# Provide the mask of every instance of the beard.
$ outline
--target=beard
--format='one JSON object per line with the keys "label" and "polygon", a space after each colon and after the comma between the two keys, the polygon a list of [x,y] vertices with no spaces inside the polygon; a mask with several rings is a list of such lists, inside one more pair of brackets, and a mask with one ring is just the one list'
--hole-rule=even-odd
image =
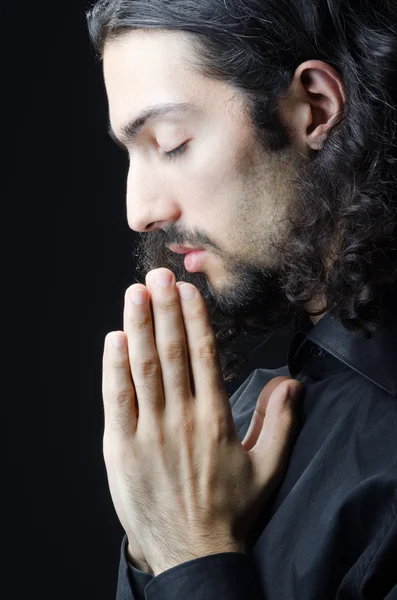
{"label": "beard", "polygon": [[[230,381],[239,375],[247,360],[246,356],[235,348],[242,334],[256,338],[265,336],[265,340],[292,320],[291,306],[282,288],[280,281],[280,270],[268,268],[239,260],[234,257],[226,257],[222,254],[223,261],[227,268],[228,280],[220,289],[215,289],[203,273],[189,273],[184,266],[185,255],[174,254],[167,246],[172,244],[187,245],[198,248],[210,246],[215,255],[222,256],[216,245],[199,233],[195,238],[171,227],[166,230],[160,230],[139,234],[140,238],[135,246],[134,255],[137,260],[137,281],[144,284],[147,272],[164,266],[173,272],[177,280],[191,283],[198,289],[205,301],[216,338],[217,349],[224,381]],[[189,363],[191,385],[194,392],[194,386]]]}

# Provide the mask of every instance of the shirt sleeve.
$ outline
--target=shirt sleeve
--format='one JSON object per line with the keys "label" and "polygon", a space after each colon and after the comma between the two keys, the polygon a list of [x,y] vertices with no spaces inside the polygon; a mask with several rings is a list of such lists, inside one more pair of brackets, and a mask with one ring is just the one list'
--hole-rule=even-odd
{"label": "shirt sleeve", "polygon": [[247,600],[262,600],[252,560],[246,553],[234,552],[217,553],[191,560],[171,568],[156,576],[146,573],[135,568],[127,559],[126,553],[127,535],[122,540],[116,600],[179,600],[184,597],[193,600]]}
{"label": "shirt sleeve", "polygon": [[169,569],[154,577],[146,586],[145,590],[146,600],[179,600],[183,598],[191,600],[248,600],[263,600],[256,574],[252,560],[247,554],[238,552],[227,552],[209,555],[185,562]]}
{"label": "shirt sleeve", "polygon": [[116,600],[145,600],[145,586],[155,577],[150,574],[133,567],[131,563],[127,560],[126,551],[128,540],[126,533],[122,540],[117,585]]}

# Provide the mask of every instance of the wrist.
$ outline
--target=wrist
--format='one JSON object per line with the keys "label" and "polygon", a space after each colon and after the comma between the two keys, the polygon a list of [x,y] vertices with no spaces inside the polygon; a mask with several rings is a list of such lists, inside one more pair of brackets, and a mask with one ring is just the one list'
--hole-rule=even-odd
{"label": "wrist", "polygon": [[215,545],[214,544],[206,548],[202,547],[199,549],[196,548],[194,553],[188,553],[174,557],[172,563],[168,560],[163,562],[162,564],[154,565],[152,573],[157,576],[166,570],[183,563],[203,557],[220,553],[232,552],[245,553],[245,546],[244,541],[238,542],[234,540],[229,542]]}

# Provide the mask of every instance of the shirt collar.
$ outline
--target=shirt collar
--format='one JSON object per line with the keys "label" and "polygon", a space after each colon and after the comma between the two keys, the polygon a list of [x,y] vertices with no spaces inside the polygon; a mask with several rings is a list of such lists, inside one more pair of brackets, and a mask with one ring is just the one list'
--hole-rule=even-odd
{"label": "shirt collar", "polygon": [[343,326],[336,315],[334,310],[325,315],[314,325],[305,320],[298,326],[292,339],[288,353],[288,366],[292,377],[296,376],[302,366],[302,359],[305,355],[304,350],[309,340],[315,344],[321,349],[317,356],[321,360],[322,355],[328,353],[349,367],[356,371],[387,392],[397,398],[397,320],[372,334],[372,339],[367,339],[347,331]]}

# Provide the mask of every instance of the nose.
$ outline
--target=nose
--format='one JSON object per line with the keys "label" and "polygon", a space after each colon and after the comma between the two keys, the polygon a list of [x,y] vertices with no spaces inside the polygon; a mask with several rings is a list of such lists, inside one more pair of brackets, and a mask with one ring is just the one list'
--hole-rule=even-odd
{"label": "nose", "polygon": [[[127,182],[127,195],[126,199],[128,224],[131,229],[138,232],[146,232],[165,228],[180,218],[181,212],[175,198],[175,191],[164,181],[164,177],[160,177],[153,174],[153,168],[150,174],[130,165]],[[143,168],[142,161],[139,162]]]}

